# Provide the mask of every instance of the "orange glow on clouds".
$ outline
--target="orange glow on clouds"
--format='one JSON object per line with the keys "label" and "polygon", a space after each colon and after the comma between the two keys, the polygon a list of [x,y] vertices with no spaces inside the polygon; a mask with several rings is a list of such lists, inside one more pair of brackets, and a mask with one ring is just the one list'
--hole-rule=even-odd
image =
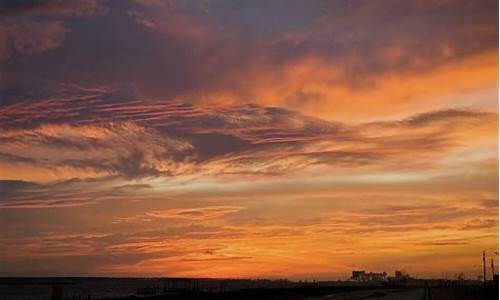
{"label": "orange glow on clouds", "polygon": [[346,279],[354,269],[389,272],[401,268],[418,277],[451,277],[462,271],[471,279],[481,273],[480,254],[484,248],[490,255],[498,249],[498,1],[361,1],[342,3],[253,2],[237,9],[223,1],[135,1],[112,2],[7,4],[0,25],[0,60],[2,79],[0,90],[0,239],[0,276],[164,276]]}
{"label": "orange glow on clouds", "polygon": [[[420,112],[448,107],[468,107],[474,103],[473,99],[467,102],[460,103],[447,101],[443,103],[436,99],[482,89],[498,85],[498,53],[495,51],[464,59],[448,64],[422,71],[414,72],[403,71],[395,73],[379,74],[366,78],[361,78],[358,86],[345,81],[345,75],[349,66],[348,62],[343,61],[339,64],[316,57],[309,57],[291,64],[284,69],[277,71],[264,68],[255,70],[256,74],[245,74],[236,80],[244,81],[250,95],[246,97],[264,105],[284,107],[302,112],[309,115],[330,120],[373,121],[383,118],[404,117],[407,111]],[[233,103],[239,99],[238,94],[221,92],[206,96],[206,101],[213,104],[226,103]],[[497,111],[497,103],[491,100],[490,110]],[[489,97],[497,98],[495,90],[493,90]]]}

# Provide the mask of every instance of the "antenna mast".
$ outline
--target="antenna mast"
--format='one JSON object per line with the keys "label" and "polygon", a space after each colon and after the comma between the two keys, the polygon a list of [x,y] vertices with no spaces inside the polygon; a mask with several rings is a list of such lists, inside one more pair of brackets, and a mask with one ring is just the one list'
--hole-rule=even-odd
{"label": "antenna mast", "polygon": [[485,251],[483,250],[483,276],[484,285],[486,285],[486,264]]}
{"label": "antenna mast", "polygon": [[491,265],[492,275],[493,281],[495,276],[495,271],[494,260],[495,259],[491,258]]}

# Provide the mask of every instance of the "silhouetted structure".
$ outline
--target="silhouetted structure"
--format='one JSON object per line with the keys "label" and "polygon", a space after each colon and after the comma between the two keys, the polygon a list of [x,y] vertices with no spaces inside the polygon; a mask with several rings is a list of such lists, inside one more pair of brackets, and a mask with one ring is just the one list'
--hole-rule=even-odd
{"label": "silhouetted structure", "polygon": [[495,269],[494,260],[495,259],[491,258],[491,264],[492,276],[492,280],[494,285],[498,285],[499,281],[499,277],[498,274],[495,273]]}
{"label": "silhouetted structure", "polygon": [[351,280],[356,281],[364,282],[367,281],[386,281],[387,279],[387,273],[385,272],[379,273],[371,272],[367,273],[363,270],[359,271],[352,271],[352,275]]}
{"label": "silhouetted structure", "polygon": [[483,277],[484,284],[485,286],[487,282],[486,273],[486,264],[485,251],[483,250]]}
{"label": "silhouetted structure", "polygon": [[394,276],[395,281],[399,281],[399,282],[403,281],[407,281],[407,280],[411,279],[410,275],[406,274],[402,271],[396,270],[395,273],[395,278]]}
{"label": "silhouetted structure", "polygon": [[494,260],[495,259],[491,258],[491,264],[492,276],[492,280],[494,280],[495,273]]}
{"label": "silhouetted structure", "polygon": [[365,271],[352,271],[352,273],[351,280],[358,281],[363,281],[363,279],[365,275]]}

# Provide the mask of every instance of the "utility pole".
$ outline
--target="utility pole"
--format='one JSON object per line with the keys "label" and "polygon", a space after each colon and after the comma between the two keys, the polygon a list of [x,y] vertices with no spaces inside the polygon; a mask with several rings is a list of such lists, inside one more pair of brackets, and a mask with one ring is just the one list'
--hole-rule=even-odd
{"label": "utility pole", "polygon": [[486,266],[485,251],[483,250],[483,276],[484,285],[486,285]]}
{"label": "utility pole", "polygon": [[495,276],[495,271],[494,260],[495,259],[491,258],[491,264],[492,276],[493,281]]}

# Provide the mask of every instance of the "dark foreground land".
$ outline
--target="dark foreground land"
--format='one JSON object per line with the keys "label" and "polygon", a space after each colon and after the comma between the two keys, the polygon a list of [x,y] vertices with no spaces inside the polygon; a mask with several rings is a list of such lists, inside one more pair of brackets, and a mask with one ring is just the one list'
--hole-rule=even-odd
{"label": "dark foreground land", "polygon": [[427,288],[407,287],[409,288],[364,290],[356,290],[329,294],[315,298],[307,298],[311,300],[329,299],[334,300],[347,300],[360,299],[369,300],[376,299],[395,300],[397,299],[408,300],[412,299],[419,300],[481,300],[498,299],[498,289],[479,287],[437,287]]}
{"label": "dark foreground land", "polygon": [[276,300],[320,300],[324,299],[337,300],[368,300],[372,299],[383,300],[482,300],[498,299],[498,285],[492,283],[486,286],[476,282],[460,283],[445,281],[416,281],[404,284],[340,282],[342,281],[305,283],[300,282],[262,280],[237,280],[137,278],[0,278],[0,300],[95,300],[99,299],[112,300],[213,300],[217,299],[226,300],[232,299],[243,300],[271,299]]}
{"label": "dark foreground land", "polygon": [[[211,300],[219,299],[224,300],[234,299],[243,300],[271,299],[276,300],[323,300],[327,299],[334,300],[483,300],[498,299],[498,290],[493,287],[486,288],[482,287],[436,287],[432,288],[418,287],[409,287],[387,288],[335,287],[337,288],[305,288],[283,289],[262,289],[246,290],[223,293],[211,294],[169,295],[162,295],[147,297],[148,300],[178,299],[186,300],[190,299]],[[126,299],[139,299],[139,297],[123,298]]]}

